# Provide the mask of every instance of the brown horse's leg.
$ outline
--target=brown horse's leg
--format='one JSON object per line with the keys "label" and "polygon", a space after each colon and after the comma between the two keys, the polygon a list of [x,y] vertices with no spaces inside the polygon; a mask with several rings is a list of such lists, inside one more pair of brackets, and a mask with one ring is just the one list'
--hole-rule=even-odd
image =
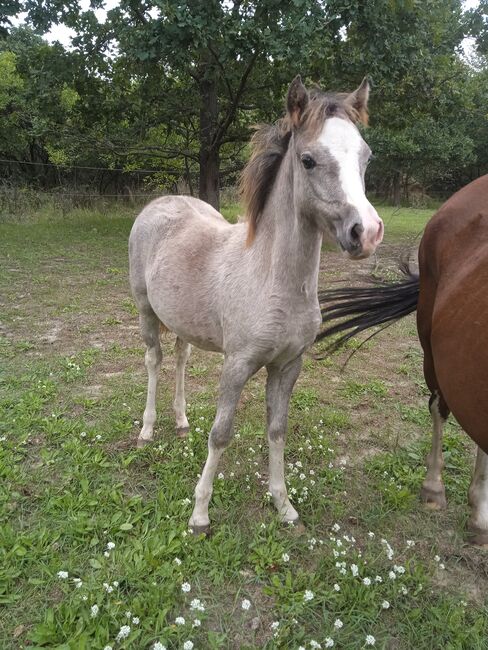
{"label": "brown horse's leg", "polygon": [[445,489],[442,480],[442,470],[444,466],[442,447],[443,426],[449,414],[449,410],[438,390],[432,393],[429,403],[429,407],[432,419],[433,427],[432,448],[426,459],[427,473],[421,489],[421,499],[429,509],[442,509],[446,507]]}
{"label": "brown horse's leg", "polygon": [[473,478],[470,485],[468,495],[468,500],[471,507],[471,514],[467,525],[469,541],[473,544],[481,546],[488,546],[488,455],[478,448]]}

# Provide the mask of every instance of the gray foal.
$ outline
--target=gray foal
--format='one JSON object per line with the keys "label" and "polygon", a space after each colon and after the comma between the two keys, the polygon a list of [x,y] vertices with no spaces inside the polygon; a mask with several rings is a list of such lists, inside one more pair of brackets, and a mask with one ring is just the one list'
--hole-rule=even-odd
{"label": "gray foal", "polygon": [[371,255],[383,237],[383,223],[364,194],[364,173],[371,152],[355,125],[367,121],[368,83],[365,79],[357,90],[347,95],[307,91],[298,76],[288,90],[286,116],[273,126],[261,126],[253,137],[251,158],[243,173],[241,187],[249,222],[230,225],[216,210],[198,199],[181,196],[166,196],[149,203],[137,217],[130,235],[129,247],[131,288],[139,311],[142,335],[147,347],[145,358],[148,375],[147,400],[138,447],[153,439],[157,382],[162,357],[159,339],[160,325],[176,334],[176,393],[174,403],[177,431],[182,436],[188,431],[183,375],[192,345],[224,354],[217,411],[208,442],[208,457],[195,490],[195,505],[189,524],[196,533],[209,530],[208,506],[219,459],[232,437],[234,415],[243,386],[261,367],[266,366],[267,431],[269,444],[269,489],[282,521],[295,523],[299,517],[288,497],[284,476],[284,449],[290,396],[301,368],[303,353],[313,342],[321,324],[317,288],[322,238],[325,233],[334,238],[350,258],[359,259]]}

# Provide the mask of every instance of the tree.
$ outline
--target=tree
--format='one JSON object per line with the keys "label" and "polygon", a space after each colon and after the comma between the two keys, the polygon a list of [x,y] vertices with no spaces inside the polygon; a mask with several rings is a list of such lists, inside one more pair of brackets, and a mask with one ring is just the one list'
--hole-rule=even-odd
{"label": "tree", "polygon": [[158,107],[158,119],[175,131],[181,131],[182,124],[195,130],[198,139],[199,195],[217,208],[219,201],[219,177],[222,147],[227,143],[243,141],[243,131],[236,118],[244,112],[256,112],[259,98],[267,97],[267,102],[275,108],[277,95],[281,97],[283,85],[297,70],[297,60],[305,69],[315,48],[325,47],[329,39],[328,25],[321,0],[271,0],[256,2],[242,1],[226,2],[222,0],[146,1],[121,0],[120,5],[110,11],[104,25],[97,24],[92,11],[81,12],[75,0],[68,5],[55,1],[47,7],[37,0],[28,0],[25,5],[36,27],[45,29],[53,22],[65,22],[80,34],[75,42],[79,50],[103,67],[103,55],[111,47],[117,50],[116,68],[123,68],[140,91],[140,103],[147,102],[150,106],[142,108],[147,128],[156,126],[151,121],[154,104]]}

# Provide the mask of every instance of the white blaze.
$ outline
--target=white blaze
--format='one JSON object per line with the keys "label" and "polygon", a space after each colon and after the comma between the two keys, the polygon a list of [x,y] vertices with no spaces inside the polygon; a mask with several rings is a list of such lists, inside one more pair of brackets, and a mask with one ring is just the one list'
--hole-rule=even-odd
{"label": "white blaze", "polygon": [[359,157],[362,143],[362,139],[357,129],[352,123],[337,117],[333,117],[326,120],[322,133],[319,140],[328,150],[329,154],[335,159],[339,168],[339,175],[342,189],[347,199],[348,203],[356,207],[360,214],[366,210],[368,206],[372,207],[365,195],[359,165]]}
{"label": "white blaze", "polygon": [[328,151],[331,156],[337,163],[339,171],[339,181],[348,203],[356,208],[364,230],[361,236],[361,241],[363,248],[363,252],[367,254],[371,253],[382,238],[383,231],[382,222],[375,209],[367,199],[364,190],[360,167],[360,154],[363,141],[357,128],[350,122],[341,118],[333,117],[326,120],[319,141]]}

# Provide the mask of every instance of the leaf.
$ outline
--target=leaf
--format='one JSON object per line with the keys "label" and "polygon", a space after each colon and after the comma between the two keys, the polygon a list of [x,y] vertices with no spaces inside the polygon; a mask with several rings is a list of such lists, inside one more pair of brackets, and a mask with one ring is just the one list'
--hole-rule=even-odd
{"label": "leaf", "polygon": [[95,569],[101,569],[102,567],[101,563],[97,559],[93,558],[92,557],[89,561],[90,566]]}
{"label": "leaf", "polygon": [[132,529],[133,527],[133,525],[129,522],[127,522],[120,525],[120,530],[124,531],[128,531]]}

